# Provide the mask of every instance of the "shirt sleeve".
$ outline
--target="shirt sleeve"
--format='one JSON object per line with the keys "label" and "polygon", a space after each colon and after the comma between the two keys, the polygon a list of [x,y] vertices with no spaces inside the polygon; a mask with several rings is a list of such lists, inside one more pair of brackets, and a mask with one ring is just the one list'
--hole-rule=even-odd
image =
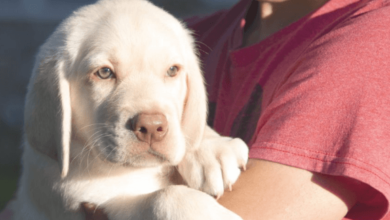
{"label": "shirt sleeve", "polygon": [[285,78],[273,95],[272,101],[265,107],[259,120],[256,131],[257,136],[250,150],[250,157],[268,160],[324,174],[349,177],[359,181],[363,184],[368,186],[371,191],[366,190],[359,192],[359,203],[351,209],[348,215],[357,217],[355,219],[381,219],[388,211],[388,203],[390,199],[390,76],[390,7],[384,7],[372,12],[349,19],[315,41],[300,58],[295,67]]}

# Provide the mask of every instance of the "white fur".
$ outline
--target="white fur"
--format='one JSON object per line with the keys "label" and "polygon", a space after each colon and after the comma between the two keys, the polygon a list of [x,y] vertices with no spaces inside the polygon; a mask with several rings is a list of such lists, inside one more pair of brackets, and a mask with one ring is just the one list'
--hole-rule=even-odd
{"label": "white fur", "polygon": [[[81,202],[94,203],[104,210],[111,219],[240,219],[237,215],[220,206],[213,198],[199,190],[218,197],[237,180],[240,173],[239,167],[245,167],[248,155],[248,148],[241,140],[220,136],[206,125],[206,94],[192,37],[180,22],[164,11],[143,0],[102,0],[95,4],[81,8],[61,24],[39,51],[29,85],[26,99],[23,168],[17,199],[14,205],[15,219],[85,219],[80,207]],[[149,144],[138,140],[134,132],[128,128],[129,121],[139,113],[157,113],[165,116],[169,129],[163,140]],[[95,73],[104,66],[114,71],[115,77],[103,80]],[[177,171],[189,187],[174,185],[172,178]],[[167,76],[167,70],[174,65],[180,67],[175,77]]]}

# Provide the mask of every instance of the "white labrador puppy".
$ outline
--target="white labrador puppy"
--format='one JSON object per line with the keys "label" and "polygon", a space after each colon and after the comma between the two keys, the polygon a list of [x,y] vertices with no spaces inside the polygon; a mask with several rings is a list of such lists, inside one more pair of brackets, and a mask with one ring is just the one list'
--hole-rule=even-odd
{"label": "white labrador puppy", "polygon": [[[79,205],[84,202],[93,203],[104,209],[110,219],[166,219],[171,220],[188,219],[241,219],[237,215],[219,205],[211,195],[221,196],[225,188],[230,187],[237,179],[240,173],[239,167],[245,167],[249,150],[242,140],[222,137],[206,126],[206,95],[192,37],[179,21],[164,11],[143,0],[103,0],[94,4],[81,8],[63,22],[40,49],[29,85],[26,101],[23,171],[16,201],[13,205],[16,219],[71,219],[85,219]],[[172,178],[179,173],[185,185],[178,185]]]}

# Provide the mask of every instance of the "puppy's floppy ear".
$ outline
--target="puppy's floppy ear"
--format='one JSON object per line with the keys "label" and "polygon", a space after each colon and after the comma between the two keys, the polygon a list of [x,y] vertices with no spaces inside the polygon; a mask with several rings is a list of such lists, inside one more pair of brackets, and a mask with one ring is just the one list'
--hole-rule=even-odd
{"label": "puppy's floppy ear", "polygon": [[45,55],[45,48],[43,47],[38,55],[37,60],[28,87],[28,92],[26,97],[25,114],[25,131],[28,144],[39,152],[57,160],[59,163],[61,173],[61,177],[66,177],[69,167],[69,154],[71,126],[71,108],[69,84],[64,73],[64,62],[57,59],[56,55]]}
{"label": "puppy's floppy ear", "polygon": [[190,150],[194,150],[199,146],[203,136],[206,124],[207,112],[207,99],[204,82],[203,76],[200,68],[198,59],[192,49],[191,52],[187,75],[187,97],[184,109],[182,123],[182,127],[184,132],[187,139],[187,144]]}

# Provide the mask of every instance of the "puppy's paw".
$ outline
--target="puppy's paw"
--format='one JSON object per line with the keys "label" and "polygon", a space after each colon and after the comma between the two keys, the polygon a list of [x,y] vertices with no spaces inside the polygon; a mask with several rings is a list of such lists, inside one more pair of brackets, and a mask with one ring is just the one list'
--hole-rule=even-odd
{"label": "puppy's paw", "polygon": [[248,160],[248,147],[240,138],[232,138],[220,136],[210,129],[202,141],[200,148],[192,152],[187,152],[182,162],[178,165],[178,169],[183,178],[191,188],[198,189],[203,191],[218,198],[222,195],[225,189],[232,190],[232,186],[236,181],[241,172],[240,168],[244,169]]}

